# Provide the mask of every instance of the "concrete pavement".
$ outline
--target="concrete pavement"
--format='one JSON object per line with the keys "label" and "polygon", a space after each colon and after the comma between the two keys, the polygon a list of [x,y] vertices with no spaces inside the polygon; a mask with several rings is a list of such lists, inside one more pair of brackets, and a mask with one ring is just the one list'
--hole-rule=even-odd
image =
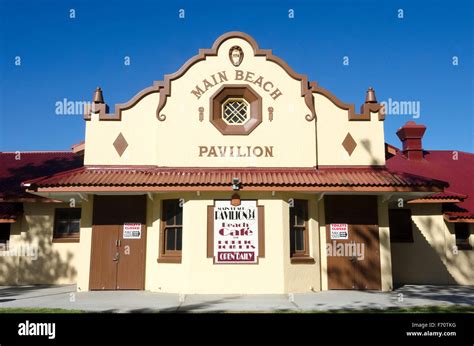
{"label": "concrete pavement", "polygon": [[63,285],[59,286],[38,286],[0,287],[0,308],[13,307],[34,307],[72,309],[96,312],[235,312],[243,311],[248,312],[303,311],[344,309],[355,310],[368,308],[381,309],[392,307],[402,307],[457,304],[468,306],[474,306],[474,286],[427,286],[407,285],[392,292],[358,291],[325,291],[312,293],[269,295],[185,295],[162,293],[155,293],[144,291],[108,291],[76,292],[76,285]]}

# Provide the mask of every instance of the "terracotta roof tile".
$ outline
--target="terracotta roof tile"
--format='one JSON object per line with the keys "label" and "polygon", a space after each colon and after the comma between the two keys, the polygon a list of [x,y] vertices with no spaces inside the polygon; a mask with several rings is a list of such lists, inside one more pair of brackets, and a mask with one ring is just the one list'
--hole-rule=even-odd
{"label": "terracotta roof tile", "polygon": [[[460,198],[462,202],[444,207],[446,211],[465,213],[464,215],[474,215],[474,154],[460,151],[435,150],[424,152],[424,158],[418,161],[414,160],[408,160],[401,151],[397,151],[396,155],[387,160],[386,165],[388,169],[397,172],[404,172],[421,176],[427,179],[437,179],[448,182],[449,186],[445,190],[438,198]],[[437,195],[433,195],[429,197],[436,198]]]}
{"label": "terracotta roof tile", "polygon": [[60,151],[33,151],[31,152],[0,152],[0,198],[5,200],[18,198],[33,197],[29,194],[27,194],[21,186],[21,182],[31,179],[48,175],[82,166],[82,157],[77,155],[72,152]]}
{"label": "terracotta roof tile", "polygon": [[452,221],[461,219],[466,220],[470,220],[474,219],[474,213],[468,211],[460,212],[449,211],[445,211],[444,214],[448,219]]}
{"label": "terracotta roof tile", "polygon": [[462,201],[463,200],[467,198],[467,195],[456,193],[448,191],[444,191],[446,192],[442,192],[434,194],[427,196],[423,197],[426,199],[458,199]]}
{"label": "terracotta roof tile", "polygon": [[244,187],[253,186],[285,186],[289,187],[294,186],[349,187],[353,186],[366,187],[387,187],[434,186],[441,188],[445,185],[442,181],[430,180],[408,174],[391,172],[385,169],[365,168],[326,168],[322,169],[306,168],[198,168],[122,167],[85,167],[26,182],[37,188],[66,187],[87,187],[148,186],[152,187],[163,186],[230,186],[233,177],[238,178]]}

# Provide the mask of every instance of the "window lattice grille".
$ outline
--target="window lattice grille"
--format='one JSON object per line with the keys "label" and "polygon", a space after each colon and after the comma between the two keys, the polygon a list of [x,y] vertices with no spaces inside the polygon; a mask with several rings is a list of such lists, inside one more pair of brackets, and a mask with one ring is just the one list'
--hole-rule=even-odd
{"label": "window lattice grille", "polygon": [[232,99],[227,101],[223,106],[223,119],[229,124],[241,124],[245,123],[248,119],[248,104],[242,99]]}

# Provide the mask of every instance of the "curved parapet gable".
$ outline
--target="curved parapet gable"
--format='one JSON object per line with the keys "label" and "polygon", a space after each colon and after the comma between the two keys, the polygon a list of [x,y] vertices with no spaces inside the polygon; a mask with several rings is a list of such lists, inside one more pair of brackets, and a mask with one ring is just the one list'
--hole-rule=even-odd
{"label": "curved parapet gable", "polygon": [[318,86],[316,82],[311,82],[310,86],[312,93],[316,93],[324,96],[330,100],[333,104],[342,109],[348,111],[348,121],[371,121],[371,113],[378,113],[378,120],[383,121],[385,118],[385,114],[384,109],[382,105],[378,103],[362,103],[360,110],[360,114],[355,113],[355,105],[353,104],[344,103],[328,90]]}
{"label": "curved parapet gable", "polygon": [[316,117],[314,106],[314,101],[311,90],[310,91],[308,80],[306,75],[296,73],[284,60],[272,54],[272,50],[259,48],[257,43],[252,37],[245,33],[235,31],[237,32],[229,32],[220,36],[214,43],[210,49],[200,49],[198,54],[190,59],[176,72],[165,76],[162,89],[160,91],[160,101],[156,111],[156,115],[159,120],[163,120],[163,115],[161,112],[165,106],[168,98],[171,94],[171,82],[180,78],[196,63],[205,60],[209,56],[217,56],[218,54],[219,47],[226,41],[233,38],[239,38],[248,42],[251,46],[255,56],[263,56],[268,61],[274,62],[285,70],[292,78],[301,82],[301,95],[304,99],[306,104],[310,110],[312,114],[305,116],[308,121],[314,120]]}
{"label": "curved parapet gable", "polygon": [[99,120],[112,121],[121,121],[122,111],[127,110],[133,107],[141,100],[145,97],[153,93],[158,93],[163,84],[161,81],[157,81],[153,85],[142,90],[126,103],[118,104],[115,105],[115,113],[107,113],[107,105],[104,103],[95,103],[90,106],[86,107],[84,117],[85,121],[91,120],[92,114],[99,114]]}
{"label": "curved parapet gable", "polygon": [[253,38],[242,32],[230,32],[219,37],[209,49],[202,49],[176,72],[165,76],[163,81],[158,81],[138,93],[128,102],[115,105],[115,112],[108,114],[108,109],[100,88],[95,91],[92,105],[88,108],[84,117],[87,121],[86,129],[85,162],[89,165],[155,165],[173,167],[189,166],[198,167],[307,167],[340,165],[345,166],[379,166],[385,164],[385,151],[383,125],[383,108],[376,100],[374,90],[370,88],[358,114],[353,104],[346,104],[331,93],[314,82],[309,83],[306,75],[297,73],[281,59],[273,55],[271,50],[260,49]]}
{"label": "curved parapet gable", "polygon": [[356,113],[354,104],[346,104],[326,89],[320,87],[315,83],[311,83],[311,87],[315,100],[315,107],[318,114],[317,130],[318,150],[318,166],[345,166],[350,165],[373,166],[383,166],[385,161],[383,121],[385,116],[383,106],[377,102],[373,88],[368,89],[365,102],[361,105],[360,114]]}
{"label": "curved parapet gable", "polygon": [[166,115],[160,113],[165,106],[168,98],[171,94],[171,82],[180,78],[195,64],[200,61],[206,60],[207,56],[217,56],[218,49],[225,41],[234,38],[240,38],[245,40],[252,46],[255,56],[262,56],[280,66],[293,78],[301,82],[301,95],[304,99],[306,104],[310,110],[312,114],[307,114],[305,118],[309,121],[316,119],[313,93],[321,94],[328,98],[338,107],[348,111],[348,116],[350,121],[365,121],[370,120],[370,114],[378,112],[379,120],[384,120],[384,111],[382,106],[378,103],[365,103],[361,105],[360,114],[356,113],[354,104],[348,104],[343,102],[328,90],[321,87],[315,82],[308,82],[307,76],[296,72],[282,59],[274,55],[271,49],[260,49],[256,41],[250,36],[242,32],[229,32],[220,36],[214,43],[210,49],[200,49],[199,54],[189,59],[179,70],[174,73],[165,75],[164,81],[155,81],[153,85],[140,91],[132,99],[125,103],[121,104],[115,104],[115,113],[107,113],[107,104],[94,104],[86,108],[84,116],[84,120],[91,120],[91,113],[99,113],[99,120],[121,121],[121,111],[129,109],[136,105],[140,100],[149,94],[159,92],[160,97],[156,112],[157,119],[164,122]]}

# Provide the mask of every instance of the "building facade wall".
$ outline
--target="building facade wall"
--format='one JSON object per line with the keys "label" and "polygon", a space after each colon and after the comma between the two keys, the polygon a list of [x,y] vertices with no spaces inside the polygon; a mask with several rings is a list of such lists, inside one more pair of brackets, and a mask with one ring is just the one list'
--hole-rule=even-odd
{"label": "building facade wall", "polygon": [[[326,255],[320,252],[320,239],[319,234],[320,216],[317,197],[315,194],[309,195],[287,194],[283,200],[284,202],[282,212],[284,229],[283,246],[283,254],[285,273],[285,292],[290,293],[295,293],[317,291],[321,291],[321,257]],[[308,199],[308,210],[309,218],[308,222],[309,230],[310,257],[314,259],[314,263],[310,264],[299,264],[291,263],[290,256],[289,229],[289,207],[288,202],[291,198]]]}
{"label": "building facade wall", "polygon": [[94,195],[87,195],[87,200],[84,200],[82,204],[81,221],[81,227],[80,234],[81,240],[78,249],[78,255],[81,260],[78,262],[77,291],[88,291],[89,289],[90,268],[91,258],[92,236],[92,221],[93,211]]}
{"label": "building facade wall", "polygon": [[[317,94],[313,94],[315,99],[315,106],[317,117],[318,157],[318,164],[322,166],[333,166],[340,165],[344,166],[371,165],[376,166],[385,164],[384,133],[383,126],[384,122],[379,120],[377,113],[370,112],[370,120],[360,121],[355,120],[349,121],[348,111],[337,106],[334,102],[324,95]],[[351,155],[345,150],[342,144],[349,133],[357,145]]]}
{"label": "building facade wall", "polygon": [[[157,120],[154,116],[154,112],[159,101],[159,94],[155,93],[147,96],[140,100],[133,108],[122,111],[122,121],[99,121],[98,116],[92,116],[91,120],[86,122],[84,165],[156,165],[156,148],[160,143],[157,136]],[[113,143],[121,133],[129,145],[121,157],[114,148]]]}
{"label": "building facade wall", "polygon": [[0,284],[28,285],[33,284],[75,284],[77,277],[78,265],[83,259],[78,255],[79,243],[63,243],[53,242],[54,208],[67,208],[68,204],[56,203],[24,203],[24,216],[12,225],[9,246],[9,250],[17,250],[17,255],[5,256],[0,256]]}
{"label": "building facade wall", "polygon": [[[230,198],[227,193],[202,193],[198,196],[192,192],[178,194],[153,194],[153,200],[148,199],[147,213],[146,290],[159,292],[202,293],[284,293],[317,291],[327,289],[325,242],[324,199],[315,194],[263,193],[242,193],[242,199],[257,199],[259,205],[265,206],[265,236],[266,256],[260,260],[258,265],[214,265],[212,259],[206,257],[207,227],[207,206],[213,204],[214,199]],[[471,251],[454,251],[455,239],[453,224],[444,222],[439,205],[411,205],[414,243],[389,243],[389,236],[387,203],[379,197],[379,224],[382,290],[392,290],[392,271],[394,284],[461,284],[472,285],[474,281],[471,265],[474,261]],[[77,283],[80,291],[88,290],[92,225],[93,196],[82,202],[81,243],[52,243],[54,209],[68,205],[53,203],[25,203],[25,213],[22,219],[11,226],[10,248],[37,249],[37,260],[27,256],[1,257],[1,284],[68,284]],[[184,231],[182,264],[157,263],[160,238],[161,200],[174,198],[184,198]],[[310,254],[315,260],[315,264],[291,264],[289,253],[289,198],[303,198],[309,200],[309,214]],[[471,224],[471,245],[473,245],[473,228]]]}
{"label": "building facade wall", "polygon": [[[241,193],[241,199],[258,199],[258,204],[265,207],[265,258],[260,258],[258,264],[238,265],[213,265],[213,259],[206,256],[207,242],[207,206],[213,205],[215,199],[229,199],[228,193],[203,193],[198,197],[195,193],[173,194],[155,194],[153,202],[149,201],[149,210],[153,213],[147,228],[147,250],[146,289],[151,291],[193,294],[198,293],[231,294],[240,293],[269,293],[304,292],[320,289],[320,273],[317,213],[313,196],[305,197],[310,199],[309,222],[311,253],[315,258],[315,264],[291,264],[289,253],[289,212],[288,199],[292,197],[277,193],[273,196],[269,193]],[[183,237],[182,264],[158,263],[160,234],[161,200],[183,197]]]}
{"label": "building facade wall", "polygon": [[[137,96],[122,110],[120,120],[101,120],[99,114],[92,114],[86,125],[85,165],[155,165],[163,167],[307,167],[339,165],[345,166],[384,165],[384,148],[383,117],[372,111],[367,119],[354,119],[354,107],[343,103],[333,96],[319,88],[309,95],[304,95],[309,83],[305,77],[295,72],[270,51],[260,51],[253,39],[240,35],[217,41],[211,49],[203,51],[189,61],[178,71],[152,87],[142,98]],[[327,288],[324,210],[324,200],[319,194],[277,193],[273,195],[269,192],[253,193],[245,192],[240,194],[241,199],[257,199],[260,205],[265,206],[265,258],[261,258],[258,265],[214,265],[212,259],[206,257],[207,217],[206,207],[219,198],[230,199],[226,193],[189,193],[180,194],[164,193],[153,193],[153,200],[148,199],[147,216],[146,289],[153,291],[192,293],[275,293],[316,291]],[[249,86],[261,99],[261,123],[247,135],[223,135],[211,122],[211,102],[222,87]],[[182,264],[157,263],[160,239],[161,201],[165,198],[184,198],[184,227]],[[310,255],[315,261],[311,264],[292,264],[290,260],[288,202],[290,198],[309,198],[309,233]],[[253,156],[224,154],[219,148],[256,147],[271,148],[272,155]],[[84,223],[80,253],[86,255],[90,248],[91,228]],[[229,52],[236,45],[242,50],[243,58],[239,66],[234,66],[229,59]],[[391,268],[385,255],[383,269],[384,289],[391,289]],[[81,289],[87,289],[90,263],[86,261],[79,281]],[[121,133],[128,145],[122,155],[115,149],[113,143]],[[355,141],[355,149],[349,154],[343,143],[348,135]],[[217,149],[217,155],[210,155],[208,151],[201,152],[201,147]],[[255,83],[260,79],[264,83],[271,82],[272,89],[268,92],[262,84]],[[380,230],[385,235],[383,245],[388,231],[387,227]],[[307,96],[312,97],[313,110]]]}
{"label": "building facade wall", "polygon": [[[319,291],[321,287],[319,232],[317,202],[315,196],[303,194],[295,195],[263,193],[242,193],[241,199],[258,199],[258,204],[265,207],[265,258],[259,258],[259,264],[237,265],[215,265],[212,258],[207,258],[207,206],[214,204],[214,199],[225,199],[230,197],[225,193],[202,193],[198,196],[194,193],[183,193],[153,194],[153,200],[149,198],[147,202],[147,229],[145,281],[145,290],[157,292],[192,294],[241,294],[246,293],[265,294],[273,294]],[[162,199],[180,199],[184,200],[183,209],[183,243],[181,263],[158,263],[160,242],[161,212]],[[289,250],[289,198],[309,199],[309,209],[310,254],[315,260],[315,264],[291,264]],[[90,196],[88,201],[83,204],[83,218],[81,228],[81,244],[79,252],[83,256],[79,265],[78,290],[83,291],[89,290],[91,233],[91,225],[86,221],[92,219],[92,204]]]}
{"label": "building facade wall", "polygon": [[[383,118],[374,99],[363,104],[361,114],[357,114],[356,107],[345,103],[296,72],[269,51],[260,50],[252,39],[243,34],[234,33],[225,39],[218,39],[211,49],[202,50],[179,70],[139,93],[126,104],[110,107],[115,116],[104,114],[105,105],[100,103],[101,110],[86,116],[84,165],[89,166],[116,166],[131,170],[145,166],[177,168],[181,167],[246,168],[252,167],[307,168],[334,166],[338,168],[383,166],[385,162]],[[239,191],[240,198],[256,200],[265,208],[265,257],[251,265],[216,265],[207,255],[207,208],[217,199],[230,199],[232,192],[229,180],[229,192],[156,192],[155,188],[147,193],[145,289],[152,291],[189,294],[198,293],[286,293],[328,290],[328,262],[326,252],[326,202],[322,192],[290,192],[291,186],[285,186],[282,192],[261,191],[255,192]],[[441,205],[412,205],[414,244],[391,243],[388,215],[388,201],[391,192],[339,190],[339,186],[326,194],[377,194],[378,198],[369,211],[376,211],[377,220],[370,223],[371,229],[378,222],[381,290],[392,290],[394,283],[473,283],[472,252],[461,251],[455,255],[450,251],[455,243],[453,227],[443,221]],[[78,291],[89,291],[93,226],[94,195],[82,189],[83,195],[80,243],[52,243],[53,204],[25,204],[25,217],[13,226],[12,243],[36,242],[43,251],[43,260],[32,264],[20,258],[7,259],[0,267],[4,276],[13,275],[16,283],[38,280],[47,283],[71,283],[77,281]],[[211,104],[213,99],[224,88],[249,87],[261,100],[261,123],[249,133],[223,134],[212,122]],[[182,199],[184,204],[182,263],[159,263],[161,208],[163,199]],[[290,263],[289,202],[292,198],[307,199],[309,203],[309,254],[315,263]],[[239,148],[257,148],[272,155],[233,155]],[[244,58],[237,67],[229,58],[234,46],[240,48]],[[115,195],[136,193],[133,188],[107,192]],[[26,272],[6,270],[12,268],[26,268]],[[116,145],[120,136],[127,142]],[[272,87],[266,91],[264,84],[270,82]]]}
{"label": "building facade wall", "polygon": [[[446,247],[446,263],[450,274],[457,284],[466,285],[474,285],[474,250],[463,250],[455,249],[456,241],[453,223],[445,223]],[[469,240],[472,249],[474,247],[474,224],[470,223],[469,228],[470,233]]]}
{"label": "building facade wall", "polygon": [[[474,284],[474,272],[471,267],[474,262],[474,252],[459,250],[456,255],[454,249],[455,242],[454,227],[453,223],[446,223],[443,217],[440,204],[416,204],[409,207],[412,213],[412,221],[413,243],[392,243],[393,281],[398,284],[438,284],[442,285],[459,284],[470,285]],[[471,232],[470,243],[473,244],[473,227],[471,223],[470,228]]]}
{"label": "building facade wall", "polygon": [[[241,192],[241,199],[255,200],[265,208],[265,257],[259,259],[259,264],[219,265],[213,263],[213,259],[207,257],[207,207],[214,204],[214,200],[230,198],[229,193],[203,192],[198,196],[196,192],[154,194],[147,197],[147,229],[145,283],[145,289],[156,292],[194,294],[236,294],[253,293],[257,294],[313,292],[327,289],[326,227],[324,219],[324,199],[318,195],[301,193]],[[160,243],[161,213],[162,201],[167,199],[183,199],[183,243],[181,263],[158,263]],[[309,207],[308,223],[309,231],[310,256],[315,260],[312,264],[291,264],[289,238],[289,211],[291,199],[307,199]],[[79,265],[78,290],[84,291],[89,289],[91,241],[92,230],[91,223],[93,198],[88,197],[88,201],[83,202],[83,218],[81,226],[81,243],[78,252],[82,255]],[[392,290],[392,275],[387,208],[387,203],[379,199],[379,226],[382,290]]]}
{"label": "building facade wall", "polygon": [[390,240],[389,216],[388,213],[388,202],[384,200],[383,195],[378,198],[378,214],[379,230],[380,252],[381,281],[381,287],[382,291],[391,291],[393,288],[392,261],[391,245]]}

